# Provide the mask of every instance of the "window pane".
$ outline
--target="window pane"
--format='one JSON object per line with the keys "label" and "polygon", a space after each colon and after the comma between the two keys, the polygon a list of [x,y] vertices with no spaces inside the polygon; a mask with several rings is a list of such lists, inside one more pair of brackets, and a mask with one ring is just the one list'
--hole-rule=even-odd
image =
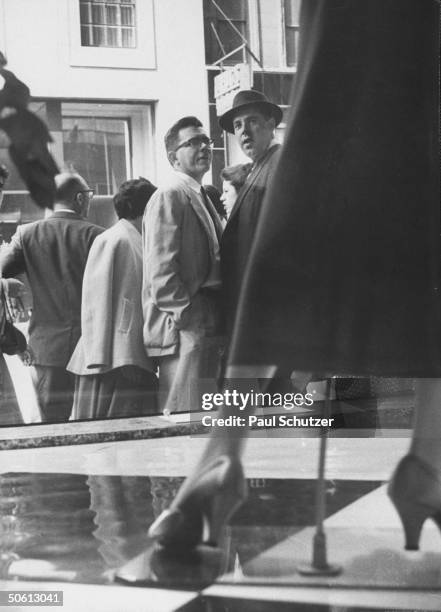
{"label": "window pane", "polygon": [[92,20],[93,24],[103,24],[105,23],[104,12],[104,6],[93,3],[91,9],[92,7]]}
{"label": "window pane", "polygon": [[118,23],[118,7],[115,5],[107,5],[106,8],[106,21],[107,25],[117,25]]}
{"label": "window pane", "polygon": [[80,4],[80,20],[82,24],[89,23],[90,21],[90,12],[89,14],[90,3],[82,2]]}
{"label": "window pane", "polygon": [[290,25],[298,25],[299,23],[300,4],[301,0],[285,0],[285,24],[289,26]]}
{"label": "window pane", "polygon": [[290,91],[292,86],[294,75],[292,74],[268,72],[255,72],[253,78],[253,88],[262,92],[274,103],[280,105],[290,105]]}
{"label": "window pane", "polygon": [[[219,59],[225,54],[242,44],[242,40],[234,31],[230,24],[209,0],[204,0],[203,8],[204,12],[204,32],[205,38],[206,60],[206,64],[212,64]],[[247,2],[244,0],[217,0],[217,4],[230,19],[235,27],[246,37],[247,35]],[[243,52],[239,52],[233,57],[227,59],[226,64],[234,64],[244,60],[244,56]],[[217,36],[221,39],[222,46],[218,43]],[[217,35],[213,33],[215,28]],[[225,52],[221,49],[225,48]]]}
{"label": "window pane", "polygon": [[126,7],[122,6],[121,9],[121,24],[124,25],[133,26],[135,25],[134,18],[134,11],[132,7]]}
{"label": "window pane", "polygon": [[286,62],[288,66],[292,66],[296,65],[297,61],[298,39],[298,32],[297,28],[286,28]]}
{"label": "window pane", "polygon": [[97,26],[93,26],[92,28],[93,44],[95,46],[105,46],[105,32],[103,27]]}
{"label": "window pane", "polygon": [[81,26],[81,45],[84,46],[91,46],[92,42],[90,38],[90,30],[89,26]]}
{"label": "window pane", "polygon": [[[218,21],[217,27],[217,31],[226,53],[228,53],[240,46],[243,42],[239,35],[234,31],[229,23],[225,21]],[[243,57],[243,51],[240,51],[229,58],[228,57],[227,63],[236,63],[242,61]],[[237,22],[233,25],[244,35],[245,31],[245,24]],[[218,52],[217,57],[221,57],[222,54],[218,46],[219,51]]]}
{"label": "window pane", "polygon": [[[245,0],[217,0],[217,4],[228,17],[229,19],[234,20],[242,20],[246,19],[246,4]],[[223,18],[221,14],[218,12],[220,18]]]}
{"label": "window pane", "polygon": [[65,164],[83,176],[91,187],[99,195],[112,195],[121,183],[127,179],[127,160],[129,153],[126,149],[126,139],[127,121],[120,119],[107,119],[83,117],[63,117],[63,145]]}
{"label": "window pane", "polygon": [[134,29],[122,28],[121,33],[122,31],[122,47],[127,48],[132,48],[136,46]]}
{"label": "window pane", "polygon": [[118,44],[118,29],[116,28],[107,28],[107,46],[114,47],[120,46]]}

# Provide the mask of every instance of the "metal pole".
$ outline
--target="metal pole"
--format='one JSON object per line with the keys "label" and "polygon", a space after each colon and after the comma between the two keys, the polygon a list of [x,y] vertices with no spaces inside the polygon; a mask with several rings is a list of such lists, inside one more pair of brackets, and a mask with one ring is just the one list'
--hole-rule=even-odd
{"label": "metal pole", "polygon": [[[319,462],[318,476],[316,488],[315,516],[316,518],[316,531],[313,538],[313,542],[312,563],[302,563],[297,569],[299,573],[305,575],[337,575],[343,570],[340,566],[328,563],[327,558],[326,536],[323,525],[326,513],[326,493],[325,470],[326,450],[329,431],[328,424],[322,428],[320,439]],[[333,380],[329,377],[326,382],[326,393],[324,409],[324,418],[329,422],[331,411],[331,395],[333,387]]]}

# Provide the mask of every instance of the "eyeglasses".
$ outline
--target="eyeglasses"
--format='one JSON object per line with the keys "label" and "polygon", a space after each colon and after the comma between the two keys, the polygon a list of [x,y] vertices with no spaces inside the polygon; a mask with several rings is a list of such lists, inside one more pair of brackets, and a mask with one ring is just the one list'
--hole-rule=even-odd
{"label": "eyeglasses", "polygon": [[212,139],[204,135],[196,136],[185,141],[180,144],[173,152],[177,152],[181,148],[186,148],[190,147],[195,149],[203,146],[207,146],[212,147],[214,143]]}
{"label": "eyeglasses", "polygon": [[90,200],[92,198],[94,194],[94,190],[88,189],[86,190],[79,190],[77,193],[77,194],[80,193],[88,195],[88,196]]}

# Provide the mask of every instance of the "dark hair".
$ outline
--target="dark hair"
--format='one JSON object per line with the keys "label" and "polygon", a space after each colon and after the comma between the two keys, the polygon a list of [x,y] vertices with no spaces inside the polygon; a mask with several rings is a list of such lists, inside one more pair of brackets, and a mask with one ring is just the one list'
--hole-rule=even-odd
{"label": "dark hair", "polygon": [[167,132],[164,138],[165,146],[167,153],[174,150],[177,146],[179,135],[179,131],[188,127],[194,127],[198,128],[203,127],[202,123],[197,117],[193,116],[185,116],[172,125]]}
{"label": "dark hair", "polygon": [[236,191],[238,191],[242,188],[251,169],[252,165],[250,162],[245,164],[239,164],[227,167],[224,168],[221,172],[221,179],[228,181],[235,187]]}
{"label": "dark hair", "polygon": [[148,202],[152,195],[158,188],[145,178],[141,178],[126,181],[121,185],[118,192],[114,195],[113,200],[116,213],[119,219],[123,218],[128,219],[134,219],[140,217],[143,213]]}
{"label": "dark hair", "polygon": [[225,208],[221,199],[221,194],[215,186],[211,185],[204,185],[205,191],[215,208],[218,215],[222,218],[226,218],[226,213]]}

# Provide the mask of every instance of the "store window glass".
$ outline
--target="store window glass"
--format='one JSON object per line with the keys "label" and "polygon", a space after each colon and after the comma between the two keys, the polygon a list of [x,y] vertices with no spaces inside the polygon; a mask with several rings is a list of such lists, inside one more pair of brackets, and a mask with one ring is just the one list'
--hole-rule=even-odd
{"label": "store window glass", "polygon": [[129,132],[128,119],[81,117],[70,116],[62,118],[63,148],[64,164],[82,175],[97,195],[111,195],[117,190],[118,186],[128,178],[129,148]]}
{"label": "store window glass", "polygon": [[81,38],[81,45],[88,47],[101,47],[134,48],[137,46],[136,35],[136,5],[135,0],[95,0],[91,1],[87,0],[79,0],[80,6]]}
{"label": "store window glass", "polygon": [[[84,176],[96,195],[113,195],[120,184],[132,176],[132,166],[134,156],[137,173],[146,163],[145,142],[149,140],[148,133],[143,131],[149,116],[148,107],[136,105],[121,105],[109,103],[75,103],[52,99],[47,100],[34,100],[29,107],[48,126],[52,139],[49,148],[60,169],[74,171]],[[0,163],[6,166],[9,174],[0,197],[0,243],[8,240],[15,225],[43,218],[44,211],[35,205],[28,191],[8,153],[9,142],[7,136],[0,130]]]}

